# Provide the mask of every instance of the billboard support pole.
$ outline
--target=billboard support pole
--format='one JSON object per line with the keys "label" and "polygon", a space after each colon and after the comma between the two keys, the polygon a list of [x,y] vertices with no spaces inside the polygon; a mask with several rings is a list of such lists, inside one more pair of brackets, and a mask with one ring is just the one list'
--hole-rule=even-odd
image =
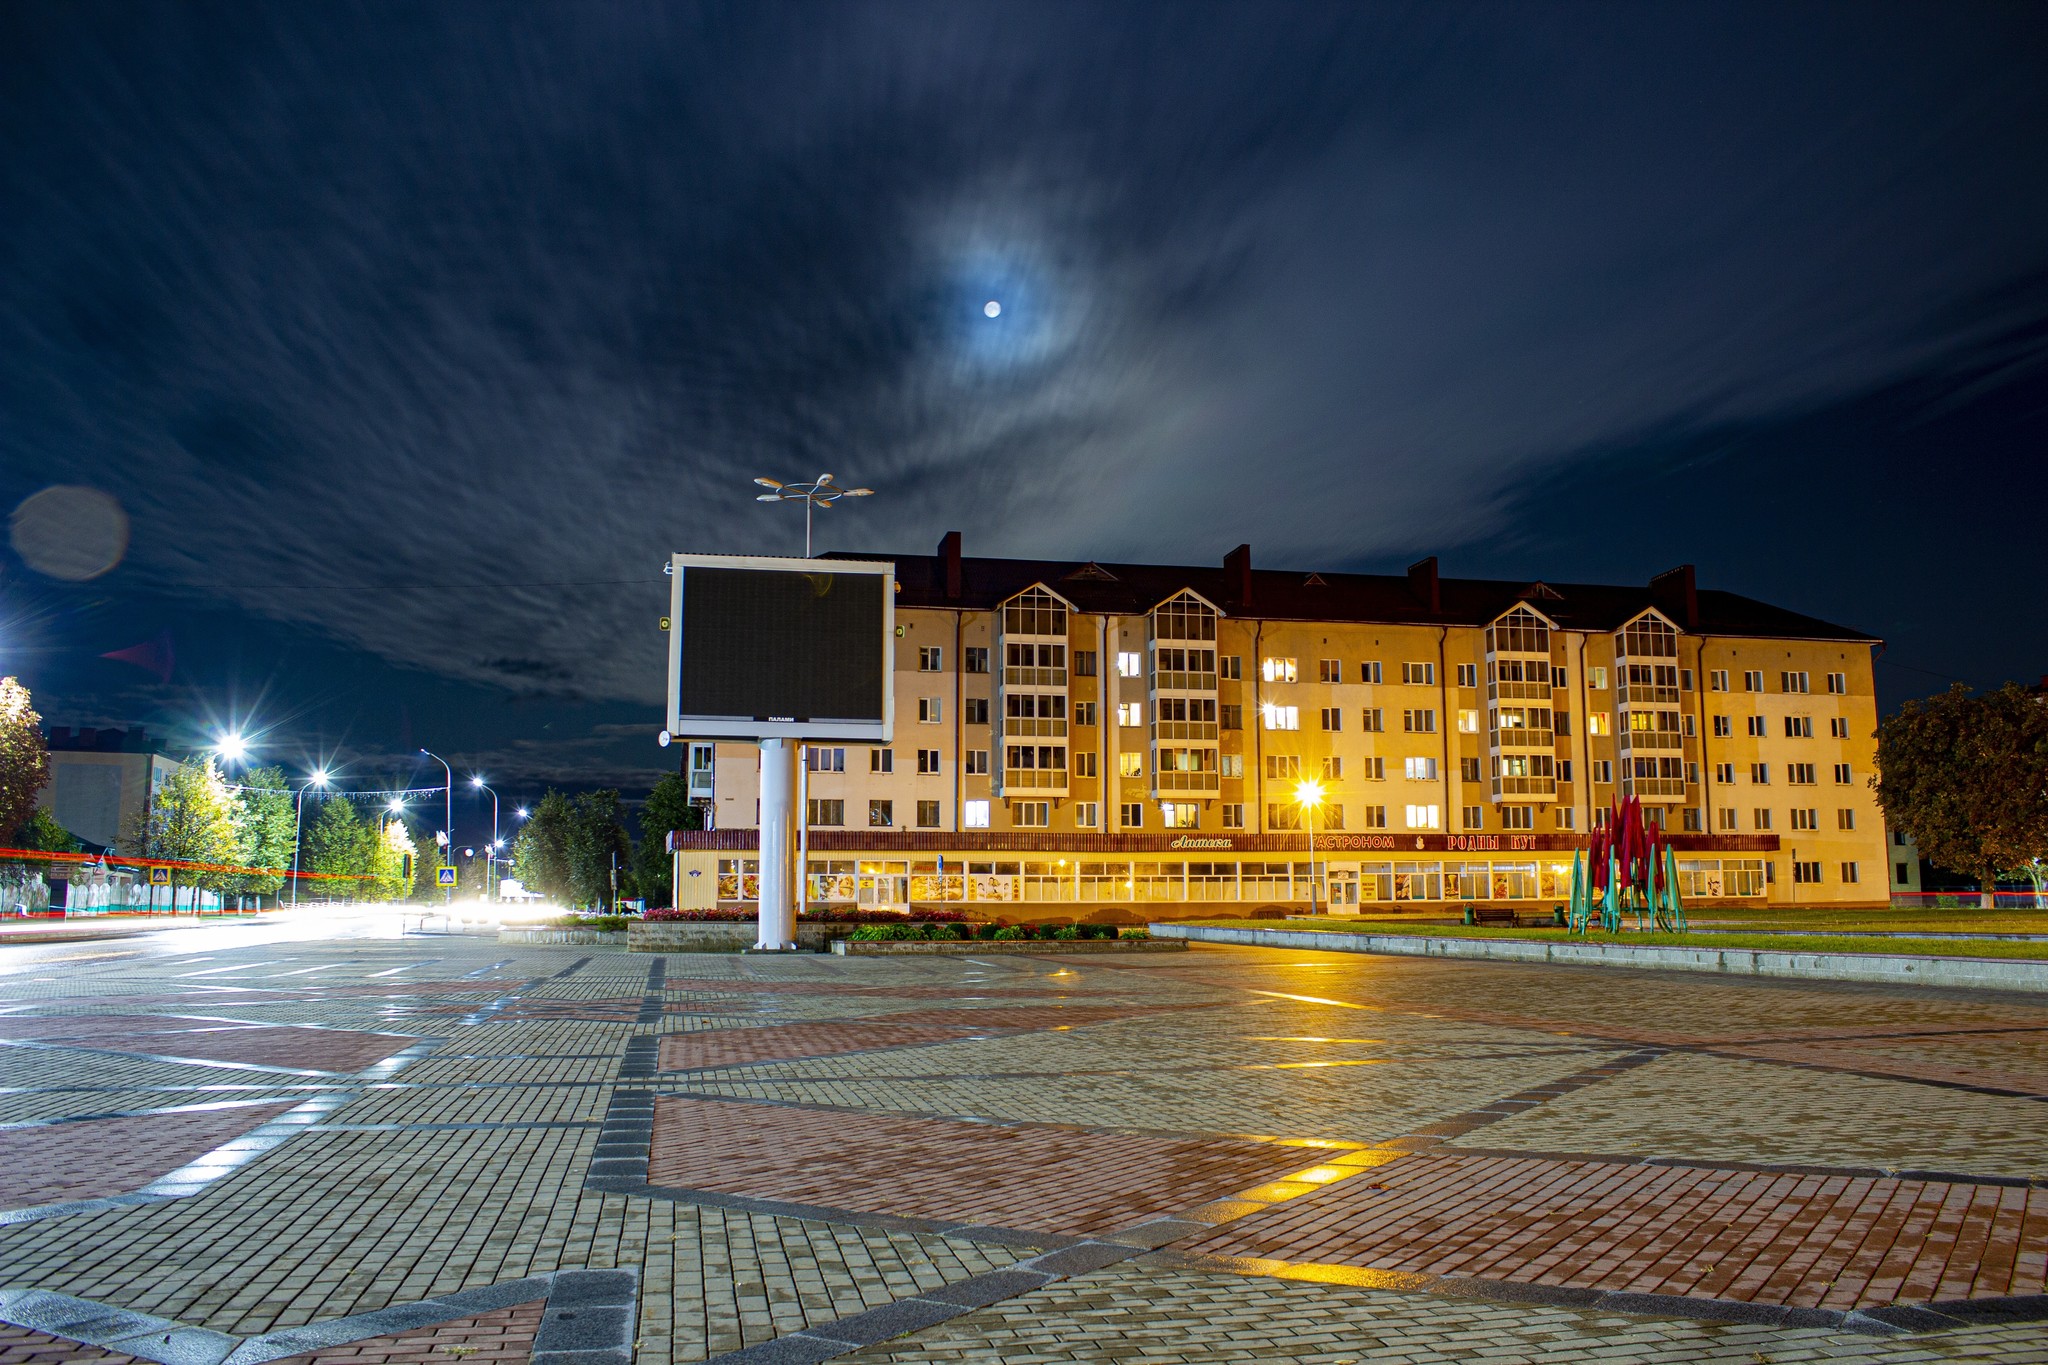
{"label": "billboard support pole", "polygon": [[794,948],[794,903],[792,878],[797,817],[795,798],[797,779],[795,742],[781,737],[759,740],[761,752],[761,809],[759,827],[757,950],[784,950]]}

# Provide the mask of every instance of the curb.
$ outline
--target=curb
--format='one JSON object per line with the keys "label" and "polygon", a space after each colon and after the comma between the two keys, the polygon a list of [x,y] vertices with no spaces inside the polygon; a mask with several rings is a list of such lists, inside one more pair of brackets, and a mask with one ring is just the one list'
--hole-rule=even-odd
{"label": "curb", "polygon": [[1311,930],[1245,929],[1154,923],[1149,928],[1155,938],[1304,950],[1500,961],[1519,963],[1671,970],[1784,979],[1827,980],[1894,985],[2048,993],[2048,961],[1904,955],[1797,952],[1730,948],[1639,946],[1583,940],[1558,942],[1506,939],[1471,939]]}

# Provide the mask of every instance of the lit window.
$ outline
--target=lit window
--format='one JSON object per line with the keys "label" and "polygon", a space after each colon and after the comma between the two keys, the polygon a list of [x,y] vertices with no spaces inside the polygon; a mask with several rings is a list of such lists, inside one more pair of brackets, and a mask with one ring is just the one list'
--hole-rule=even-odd
{"label": "lit window", "polygon": [[1162,824],[1167,828],[1197,828],[1199,824],[1199,804],[1191,802],[1166,802],[1161,804]]}
{"label": "lit window", "polygon": [[1406,828],[1417,830],[1434,830],[1440,828],[1440,807],[1434,804],[1421,805],[1411,804],[1406,806]]}
{"label": "lit window", "polygon": [[[1476,734],[1479,730],[1479,712],[1475,709],[1461,709],[1458,714],[1458,728],[1461,733],[1469,733]],[[1521,713],[1516,711],[1518,721]]]}
{"label": "lit window", "polygon": [[1601,712],[1592,712],[1587,715],[1587,731],[1590,736],[1607,736],[1611,734],[1611,717],[1609,713]]}
{"label": "lit window", "polygon": [[1125,751],[1118,754],[1120,775],[1124,777],[1139,777],[1143,775],[1143,753],[1134,751]]}
{"label": "lit window", "polygon": [[1124,702],[1117,705],[1118,725],[1124,727],[1141,727],[1143,723],[1143,702]]}
{"label": "lit window", "polygon": [[1262,676],[1266,682],[1286,682],[1291,683],[1297,681],[1297,662],[1295,658],[1267,657],[1262,662]]}
{"label": "lit window", "polygon": [[1239,754],[1222,754],[1219,759],[1221,776],[1227,778],[1243,778],[1243,756]]}
{"label": "lit window", "polygon": [[1590,667],[1586,670],[1588,687],[1592,690],[1604,690],[1607,686],[1607,669],[1603,667]]}
{"label": "lit window", "polygon": [[1410,757],[1404,760],[1404,773],[1407,780],[1434,781],[1438,776],[1437,759],[1433,757]]}
{"label": "lit window", "polygon": [[1264,728],[1268,730],[1281,730],[1292,731],[1299,729],[1298,708],[1294,706],[1282,706],[1267,702],[1262,708]]}
{"label": "lit window", "polygon": [[1119,652],[1118,657],[1118,672],[1120,676],[1131,678],[1139,677],[1142,672],[1142,654],[1135,652]]}
{"label": "lit window", "polygon": [[988,828],[990,823],[990,803],[986,800],[970,800],[963,803],[963,824],[965,828],[984,829]]}

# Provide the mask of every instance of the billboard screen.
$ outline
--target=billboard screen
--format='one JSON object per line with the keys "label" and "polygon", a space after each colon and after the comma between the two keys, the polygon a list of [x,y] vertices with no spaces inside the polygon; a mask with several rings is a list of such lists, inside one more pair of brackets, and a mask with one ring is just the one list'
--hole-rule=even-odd
{"label": "billboard screen", "polygon": [[676,555],[672,559],[669,730],[678,737],[811,738],[888,742],[892,725],[893,564],[882,562]]}

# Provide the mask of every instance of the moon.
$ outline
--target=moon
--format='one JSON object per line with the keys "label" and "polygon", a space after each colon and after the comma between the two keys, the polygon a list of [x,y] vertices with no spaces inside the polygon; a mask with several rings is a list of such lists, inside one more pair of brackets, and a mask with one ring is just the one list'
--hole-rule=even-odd
{"label": "moon", "polygon": [[984,306],[983,311],[986,317],[993,319],[1001,314],[1001,305],[998,301],[990,300]]}

